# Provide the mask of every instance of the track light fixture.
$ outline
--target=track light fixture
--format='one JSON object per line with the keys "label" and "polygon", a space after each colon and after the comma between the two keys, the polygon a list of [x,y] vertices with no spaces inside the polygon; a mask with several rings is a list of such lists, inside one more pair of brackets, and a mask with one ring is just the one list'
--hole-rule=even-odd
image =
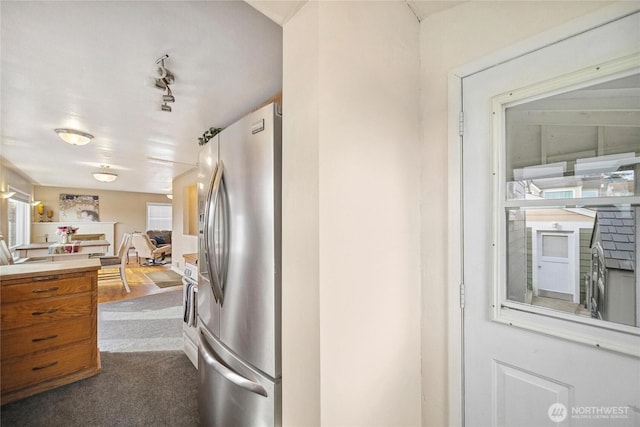
{"label": "track light fixture", "polygon": [[168,102],[175,102],[175,98],[172,94],[172,93],[168,85],[167,88],[167,92],[164,96],[163,94],[163,100],[165,103]]}
{"label": "track light fixture", "polygon": [[158,77],[156,77],[155,84],[157,88],[166,89],[166,93],[164,94],[162,100],[164,104],[160,106],[162,111],[171,112],[172,108],[166,102],[175,102],[175,98],[172,93],[170,86],[174,81],[175,77],[172,72],[168,70],[165,66],[165,60],[170,57],[166,54],[156,60],[156,64],[158,65],[157,73],[158,71]]}

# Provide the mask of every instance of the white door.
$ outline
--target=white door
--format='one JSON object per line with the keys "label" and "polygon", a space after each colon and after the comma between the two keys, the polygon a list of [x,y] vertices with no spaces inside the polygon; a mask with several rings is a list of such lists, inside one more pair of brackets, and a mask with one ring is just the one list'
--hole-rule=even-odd
{"label": "white door", "polygon": [[[530,252],[527,232],[526,212],[551,206],[597,210],[599,206],[617,204],[609,194],[598,193],[598,173],[580,172],[594,167],[595,163],[585,164],[585,159],[605,155],[614,150],[631,152],[627,157],[640,157],[640,141],[629,135],[637,135],[638,107],[623,110],[635,111],[630,123],[616,114],[624,109],[619,108],[599,123],[586,123],[576,132],[564,132],[569,113],[559,111],[576,100],[554,100],[553,113],[501,109],[511,97],[531,102],[548,97],[539,93],[545,87],[554,94],[563,93],[578,80],[585,81],[590,72],[595,79],[608,79],[604,75],[631,69],[638,59],[616,61],[613,66],[606,63],[640,51],[640,16],[635,14],[472,75],[462,78],[464,118],[463,161],[465,309],[464,315],[464,421],[466,426],[640,426],[640,337],[636,328],[531,305],[508,294],[507,286],[531,286]],[[537,145],[523,144],[506,153],[499,142],[515,135],[513,131],[505,128],[507,111],[514,111],[513,118],[524,121],[538,116],[550,125],[524,124],[515,134],[516,138],[536,137]],[[560,200],[553,206],[539,195],[545,187],[553,187],[553,178],[557,187],[583,185],[587,199],[583,202]],[[640,194],[626,194],[618,202],[632,209],[640,205]],[[613,173],[606,177],[620,177],[624,189],[633,188],[635,178]],[[581,138],[565,147],[568,134],[581,134]],[[578,97],[588,110],[594,106],[581,92]],[[628,135],[616,139],[618,146],[610,145],[612,134]],[[611,125],[610,120],[624,122],[624,129]],[[538,162],[526,163],[531,156],[538,156]],[[593,147],[584,145],[593,136]],[[543,168],[524,169],[539,163]],[[619,94],[629,94],[633,91],[623,90]],[[594,190],[585,191],[592,183]]]}
{"label": "white door", "polygon": [[573,279],[573,267],[570,261],[570,248],[573,242],[569,235],[565,233],[549,232],[544,232],[538,231],[538,250],[537,277],[536,296],[554,296],[567,299],[573,301],[574,286]]}

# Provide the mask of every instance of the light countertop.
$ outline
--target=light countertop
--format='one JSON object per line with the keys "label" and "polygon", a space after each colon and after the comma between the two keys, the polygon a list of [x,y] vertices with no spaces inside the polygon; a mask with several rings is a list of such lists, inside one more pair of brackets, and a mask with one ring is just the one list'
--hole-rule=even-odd
{"label": "light countertop", "polygon": [[0,266],[0,280],[3,281],[13,279],[18,279],[46,274],[60,274],[91,271],[101,269],[100,259],[92,259],[79,259],[63,261],[47,262],[28,262],[17,264]]}

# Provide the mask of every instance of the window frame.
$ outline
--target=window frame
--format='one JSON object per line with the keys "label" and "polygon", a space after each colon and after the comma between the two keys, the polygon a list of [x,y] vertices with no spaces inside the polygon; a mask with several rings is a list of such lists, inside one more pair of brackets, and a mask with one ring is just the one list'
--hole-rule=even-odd
{"label": "window frame", "polygon": [[[149,202],[146,202],[146,230],[172,230],[173,224],[173,220],[172,203]],[[150,209],[154,206],[169,207],[171,211],[170,228],[155,228],[150,226]]]}
{"label": "window frame", "polygon": [[507,248],[508,208],[570,208],[606,206],[623,204],[640,205],[640,195],[613,197],[595,197],[564,199],[507,200],[506,141],[506,112],[507,108],[578,89],[640,72],[640,53],[624,57],[553,79],[498,95],[491,100],[492,106],[491,131],[492,215],[493,260],[492,271],[492,295],[491,320],[498,322],[622,353],[640,357],[640,328],[566,313],[507,299]]}
{"label": "window frame", "polygon": [[[30,243],[31,223],[32,219],[31,204],[31,196],[27,193],[17,188],[8,185],[8,190],[15,193],[7,199],[6,213],[7,217],[7,233],[6,240],[8,248],[12,250],[21,245]],[[24,204],[23,209],[24,212],[22,216],[24,224],[19,224],[16,217],[16,234],[18,231],[19,227],[21,231],[22,242],[18,241],[14,242],[10,230],[10,222],[12,222],[10,212],[12,202]]]}

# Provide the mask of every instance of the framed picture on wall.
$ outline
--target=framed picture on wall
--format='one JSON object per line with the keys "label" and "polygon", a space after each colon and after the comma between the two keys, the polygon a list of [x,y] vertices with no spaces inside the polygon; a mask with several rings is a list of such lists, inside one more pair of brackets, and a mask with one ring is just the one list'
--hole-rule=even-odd
{"label": "framed picture on wall", "polygon": [[95,195],[60,194],[60,222],[70,221],[68,222],[89,221],[99,221],[99,196]]}

